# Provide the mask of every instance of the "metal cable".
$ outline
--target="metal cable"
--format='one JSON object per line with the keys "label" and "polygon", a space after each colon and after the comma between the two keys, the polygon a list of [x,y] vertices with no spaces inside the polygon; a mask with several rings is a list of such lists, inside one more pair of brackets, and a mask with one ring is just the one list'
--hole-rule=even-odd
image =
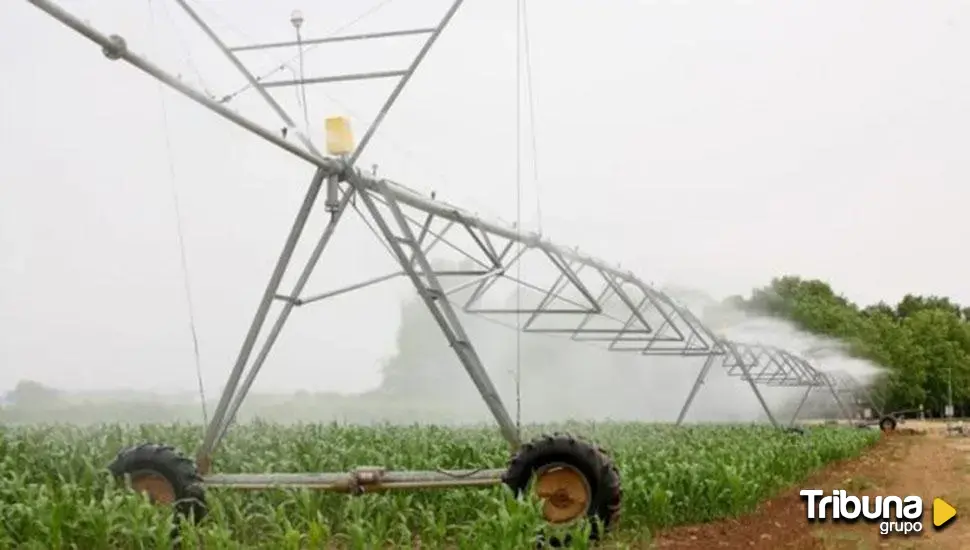
{"label": "metal cable", "polygon": [[[515,161],[516,171],[515,178],[516,192],[516,230],[521,231],[522,214],[521,209],[521,166],[522,162],[521,147],[521,92],[522,84],[521,80],[522,64],[521,58],[522,46],[521,17],[523,0],[516,0],[516,78],[516,106],[515,110],[516,130],[516,137],[515,141],[516,149]],[[521,339],[522,334],[521,317],[521,285],[517,285],[515,298],[516,306],[516,351],[515,374],[516,408],[516,425],[517,433],[521,436]],[[516,265],[516,278],[521,280],[521,260]],[[517,252],[521,253],[522,242],[518,242]]]}
{"label": "metal cable", "polygon": [[529,111],[531,147],[533,174],[533,184],[536,195],[537,232],[542,236],[542,218],[541,195],[539,185],[539,177],[536,122],[535,118],[536,104],[532,79],[532,73],[531,52],[529,36],[528,18],[525,0],[521,0],[521,14],[526,77],[526,91]]}
{"label": "metal cable", "polygon": [[[180,203],[177,190],[174,156],[171,142],[169,116],[162,83],[156,79],[163,117],[163,130],[169,174],[170,189],[172,197],[176,223],[177,240],[179,248],[184,292],[188,312],[190,333],[192,338],[196,375],[204,423],[208,426],[208,417],[204,385],[202,374],[198,335],[196,325],[194,304],[192,298]],[[152,0],[148,0],[153,39],[157,48],[156,20]]]}
{"label": "metal cable", "polygon": [[[355,203],[351,203],[351,207],[355,211],[366,226],[391,257],[396,259],[397,257],[382,234],[369,220],[368,216],[363,213]],[[361,193],[367,193],[368,191],[362,189]]]}
{"label": "metal cable", "polygon": [[306,94],[305,71],[304,54],[302,34],[298,26],[296,32],[298,45],[299,71],[299,101],[303,111],[305,128],[304,126],[304,132],[308,132],[310,128],[307,97]]}
{"label": "metal cable", "polygon": [[[386,130],[382,133],[382,139],[405,156],[408,160],[417,164],[427,173],[437,179],[439,184],[446,186],[450,178],[444,176],[435,166],[423,163],[414,152],[389,136]],[[352,20],[326,35],[322,38],[332,38],[389,5],[394,0],[383,0]],[[199,7],[207,11],[218,19],[221,23],[235,32],[245,39],[254,42],[258,41],[235,26],[225,18],[221,16],[212,8],[200,2],[193,2]],[[257,82],[282,70],[289,70],[295,78],[304,79],[298,75],[298,70],[288,65],[298,59],[299,54],[288,61],[283,62],[277,57],[269,53],[265,54],[281,64],[275,69],[257,78]],[[332,103],[358,120],[365,119],[362,115],[344,103],[327,93],[325,89],[319,89],[314,93],[319,93]],[[219,99],[219,103],[227,103],[240,94],[250,89],[251,85],[247,84],[241,88]],[[301,51],[304,55],[323,44],[317,42]],[[295,89],[297,103],[301,104],[299,89]]]}
{"label": "metal cable", "polygon": [[435,471],[453,479],[462,479],[469,478],[485,470],[485,468],[479,468],[465,473],[459,474],[448,471],[440,468],[436,468]]}
{"label": "metal cable", "polygon": [[[366,18],[372,15],[392,2],[394,0],[383,0],[352,20],[340,26],[329,34],[323,36],[322,38],[330,38],[351,27]],[[260,82],[264,79],[288,68],[293,70],[289,65],[300,57],[320,46],[323,43],[316,43],[305,49],[301,49],[301,53],[283,62],[275,68],[262,75],[255,78],[255,82]],[[246,85],[222,98],[219,103],[227,103],[240,94],[252,88],[252,84],[248,83]],[[245,34],[236,29],[239,34]],[[210,12],[213,10],[209,8]]]}
{"label": "metal cable", "polygon": [[218,97],[212,93],[205,79],[198,68],[192,55],[191,51],[187,45],[188,42],[183,31],[176,22],[168,8],[166,3],[161,3],[161,13],[175,32],[177,42],[185,58],[188,68],[198,80],[204,94],[214,100]]}
{"label": "metal cable", "polygon": [[[591,349],[602,350],[604,344],[594,341],[579,339],[572,339],[569,335],[552,333],[536,332],[529,333],[537,337],[551,339],[567,343],[573,343],[587,347]],[[473,318],[510,330],[516,330],[516,326],[510,323],[505,322],[485,314],[475,314]],[[458,309],[462,309],[465,305],[456,300],[448,299],[449,303]]]}

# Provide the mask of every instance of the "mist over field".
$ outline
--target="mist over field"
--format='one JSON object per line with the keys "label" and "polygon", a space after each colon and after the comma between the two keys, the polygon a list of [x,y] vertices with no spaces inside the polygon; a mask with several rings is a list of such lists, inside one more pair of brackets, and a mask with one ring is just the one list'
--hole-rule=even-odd
{"label": "mist over field", "polygon": [[[558,335],[519,333],[506,321],[480,315],[458,313],[463,324],[511,415],[526,424],[575,420],[608,420],[674,422],[704,362],[704,357],[646,356],[631,351],[610,351],[600,343],[580,342]],[[396,350],[381,366],[382,381],[377,389],[355,394],[307,391],[267,393],[254,390],[240,411],[239,420],[258,418],[283,422],[306,422],[479,424],[493,419],[466,372],[423,303],[415,296],[401,303],[401,320],[396,337]],[[201,407],[197,394],[163,395],[141,391],[69,392],[69,388],[35,389],[32,397],[17,399],[14,391],[7,397],[18,402],[0,412],[0,420],[15,422],[52,422],[87,423],[109,421],[136,422],[202,421]],[[822,370],[844,370],[861,378],[877,370],[876,366],[848,356],[840,343],[803,332],[784,320],[750,315],[698,291],[667,287],[666,292],[693,311],[714,332],[733,341],[773,345],[807,357]],[[748,383],[728,375],[717,358],[687,416],[687,422],[742,422],[767,420]],[[773,413],[789,413],[805,389],[759,387]],[[832,413],[834,404],[826,395],[816,395],[806,412]],[[208,411],[213,411],[218,397],[210,387],[207,394]],[[516,370],[520,372],[520,392],[516,393]],[[453,302],[463,301],[460,292]]]}
{"label": "mist over field", "polygon": [[[530,12],[533,48],[525,65],[517,45],[516,10],[501,2],[466,2],[434,47],[360,159],[359,166],[492,220],[499,215],[603,258],[625,262],[626,270],[684,286],[671,290],[716,331],[732,339],[776,345],[810,357],[822,368],[866,372],[873,366],[848,357],[839,343],[808,336],[779,320],[752,318],[713,303],[787,272],[833,282],[855,303],[893,302],[915,289],[968,303],[961,233],[952,229],[966,201],[962,137],[967,126],[968,73],[958,71],[963,5],[816,7],[770,5],[738,11],[724,4],[660,9],[649,3],[537,3]],[[46,45],[25,51],[9,48],[0,133],[10,185],[0,185],[0,393],[30,378],[61,393],[28,386],[16,405],[0,411],[3,421],[200,420],[185,289],[191,289],[207,400],[216,400],[313,169],[235,127],[131,67],[106,61],[100,51],[27,3],[11,6],[3,35]],[[490,416],[439,330],[409,289],[387,287],[293,316],[243,412],[243,419],[486,422]],[[558,338],[517,334],[480,317],[462,317],[513,416],[517,403],[514,372],[521,366],[521,416],[524,421],[568,418],[674,420],[703,362],[703,358],[643,357]],[[164,3],[66,2],[79,18],[130,40],[130,46],[168,71],[275,132],[280,121],[241,77],[188,17]],[[311,88],[305,101],[296,93],[277,96],[289,114],[301,114],[309,137],[323,144],[326,117],[348,117],[358,137],[375,119],[394,84],[385,81]],[[448,3],[413,0],[370,13],[357,1],[304,5],[307,36],[427,26],[439,20]],[[340,228],[308,290],[315,293],[395,269],[367,226],[352,216]],[[291,34],[290,5],[240,0],[207,12],[219,35],[233,43],[275,41]],[[408,65],[421,44],[409,39],[394,46],[316,48],[306,61],[307,74],[317,76]],[[715,366],[693,406],[689,420],[757,420],[764,416],[749,387]],[[925,400],[914,388],[943,361],[924,366],[914,345],[892,354],[875,345],[888,366],[914,365],[896,400],[907,407]],[[285,52],[245,57],[255,73],[294,65]],[[765,398],[779,410],[789,406],[799,392],[764,388]],[[576,31],[612,29],[593,42],[576,40]],[[314,216],[306,232],[318,236],[327,216]],[[617,52],[648,52],[632,67]],[[932,375],[933,395],[942,396],[942,376]],[[526,103],[528,124],[514,120]]]}

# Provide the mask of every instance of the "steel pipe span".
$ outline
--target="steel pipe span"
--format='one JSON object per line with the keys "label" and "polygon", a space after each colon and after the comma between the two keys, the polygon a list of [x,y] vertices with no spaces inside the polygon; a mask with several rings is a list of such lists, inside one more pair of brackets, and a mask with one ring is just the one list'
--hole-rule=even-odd
{"label": "steel pipe span", "polygon": [[[204,442],[201,462],[226,432],[291,309],[398,277],[409,277],[426,303],[512,444],[519,444],[514,428],[450,302],[455,292],[472,289],[471,298],[456,306],[465,312],[489,315],[529,315],[522,331],[559,334],[578,341],[599,342],[612,351],[703,358],[704,363],[678,422],[682,421],[687,408],[715,362],[749,385],[773,423],[777,424],[758,387],[793,387],[828,388],[838,400],[835,380],[806,359],[770,346],[732,342],[719,337],[687,308],[630,271],[510,224],[484,219],[463,208],[429,197],[399,182],[366,174],[354,165],[358,155],[430,47],[462,1],[456,0],[437,27],[345,38],[359,39],[407,33],[428,34],[429,38],[383,106],[379,115],[351,156],[340,157],[323,155],[301,132],[296,132],[302,147],[225,106],[131,50],[123,38],[101,32],[48,0],[27,1],[98,45],[110,60],[123,60],[218,115],[318,168],[234,367]],[[322,294],[302,295],[303,287],[350,198],[359,197],[392,256],[399,260],[401,271]],[[509,280],[512,267],[528,254],[542,258],[558,274],[554,284],[533,288],[545,297],[527,310],[480,305],[499,279]],[[318,194],[326,189],[328,210],[333,216],[295,288],[287,294],[277,288]],[[473,244],[449,245],[467,256],[486,258],[459,288],[445,288],[440,279],[453,274],[434,270],[426,254],[434,247],[449,243],[449,234],[470,235]],[[291,118],[233,52],[248,49],[244,46],[229,49],[184,1],[176,0],[290,128],[296,128]],[[256,361],[249,360],[273,299],[286,303]],[[572,324],[542,328],[540,319],[571,318]],[[592,322],[596,319],[610,321],[605,325]],[[248,377],[241,378],[249,364]]]}

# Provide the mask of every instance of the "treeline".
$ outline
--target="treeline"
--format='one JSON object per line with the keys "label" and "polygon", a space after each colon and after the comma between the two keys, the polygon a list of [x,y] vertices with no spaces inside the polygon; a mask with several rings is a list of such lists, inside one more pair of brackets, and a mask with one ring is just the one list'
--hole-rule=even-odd
{"label": "treeline", "polygon": [[951,382],[953,403],[957,415],[970,414],[970,307],[964,307],[944,297],[906,294],[895,306],[882,302],[866,306],[857,305],[837,293],[824,281],[788,276],[774,279],[770,285],[752,292],[748,298],[737,296],[728,299],[731,305],[753,313],[770,315],[790,320],[801,328],[815,334],[836,338],[845,343],[851,355],[868,360],[885,368],[885,374],[878,378],[876,390],[885,400],[887,411],[917,408],[922,405],[929,415],[942,416],[948,401],[948,394]]}
{"label": "treeline", "polygon": [[[190,392],[180,395],[158,395],[147,392],[114,392],[110,394],[74,394],[58,390],[30,380],[23,380],[12,391],[0,395],[0,424],[51,423],[69,423],[79,425],[89,425],[120,422],[134,424],[181,423],[202,423],[205,417],[199,400]],[[449,411],[439,406],[411,399],[391,399],[373,392],[361,395],[345,395],[334,393],[297,391],[293,393],[267,394],[256,393],[250,394],[236,418],[241,422],[260,420],[283,423],[301,422],[371,424],[399,420],[405,422],[431,423],[446,417]],[[207,411],[210,415],[216,409],[218,395],[207,401]]]}

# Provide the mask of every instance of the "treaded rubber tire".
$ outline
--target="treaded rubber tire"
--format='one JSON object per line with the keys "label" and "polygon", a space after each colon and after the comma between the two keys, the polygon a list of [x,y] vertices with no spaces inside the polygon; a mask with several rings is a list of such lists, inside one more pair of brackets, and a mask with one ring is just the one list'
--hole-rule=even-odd
{"label": "treaded rubber tire", "polygon": [[145,443],[126,448],[119,452],[107,469],[116,479],[123,480],[126,474],[131,474],[141,471],[148,471],[162,476],[170,485],[175,497],[174,507],[178,521],[182,518],[191,518],[197,523],[205,517],[207,511],[203,481],[194,462],[179,452],[173,446]]}
{"label": "treaded rubber tire", "polygon": [[[617,522],[621,510],[622,491],[619,472],[612,460],[603,449],[564,433],[541,436],[524,444],[510,460],[501,480],[520,497],[528,488],[536,470],[552,463],[565,463],[577,469],[585,478],[591,493],[586,517],[598,520],[604,532]],[[599,540],[603,534],[597,522],[592,522],[589,540]],[[569,545],[570,540],[560,541],[550,538],[549,545],[555,547]]]}
{"label": "treaded rubber tire", "polygon": [[886,433],[891,432],[896,430],[897,424],[897,420],[893,416],[887,415],[881,419],[879,424],[880,430]]}
{"label": "treaded rubber tire", "polygon": [[804,436],[808,435],[808,431],[805,427],[799,426],[794,426],[792,427],[787,427],[785,430],[788,434]]}

